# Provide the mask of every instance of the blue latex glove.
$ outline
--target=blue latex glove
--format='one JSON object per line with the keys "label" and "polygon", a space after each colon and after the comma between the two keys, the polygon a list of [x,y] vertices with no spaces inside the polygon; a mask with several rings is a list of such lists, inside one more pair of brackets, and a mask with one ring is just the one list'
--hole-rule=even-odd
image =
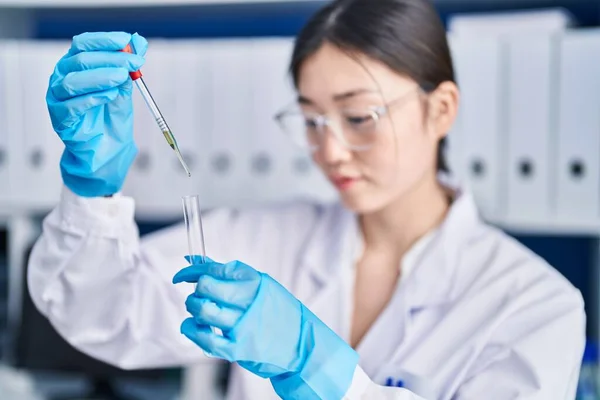
{"label": "blue latex glove", "polygon": [[[233,362],[261,377],[270,379],[277,394],[284,399],[341,399],[350,386],[358,360],[357,353],[282,286],[268,275],[257,271],[244,263],[237,261],[221,264],[208,259],[206,263],[193,265],[179,271],[173,279],[174,283],[184,282],[197,283],[196,291],[186,299],[187,310],[193,316],[182,323],[181,332],[209,354]],[[217,335],[211,331],[210,326],[221,328],[223,336]]]}
{"label": "blue latex glove", "polygon": [[[137,152],[133,137],[132,81],[128,74],[142,67],[148,43],[143,37],[122,32],[83,33],[74,37],[69,51],[58,62],[50,78],[46,100],[53,128],[66,146],[60,162],[62,178],[66,186],[78,195],[89,197],[110,195],[119,191]],[[130,42],[137,54],[120,52]]]}

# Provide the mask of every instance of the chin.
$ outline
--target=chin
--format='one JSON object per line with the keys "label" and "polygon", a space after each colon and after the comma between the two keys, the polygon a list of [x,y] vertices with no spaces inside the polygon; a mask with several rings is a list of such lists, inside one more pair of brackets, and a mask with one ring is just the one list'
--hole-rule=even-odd
{"label": "chin", "polygon": [[346,208],[355,213],[360,214],[367,214],[375,212],[383,208],[383,206],[380,201],[379,201],[371,195],[365,194],[361,195],[355,194],[340,193],[340,198],[342,203]]}

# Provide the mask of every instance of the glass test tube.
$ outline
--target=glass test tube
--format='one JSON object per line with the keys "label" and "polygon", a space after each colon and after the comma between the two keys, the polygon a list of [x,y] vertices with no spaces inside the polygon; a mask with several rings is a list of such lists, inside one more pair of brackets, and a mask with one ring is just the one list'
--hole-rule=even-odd
{"label": "glass test tube", "polygon": [[[187,231],[188,249],[189,254],[193,259],[192,264],[204,263],[206,255],[205,244],[202,224],[199,197],[197,194],[192,196],[186,196],[182,197],[184,219]],[[199,257],[198,261],[195,257]]]}
{"label": "glass test tube", "polygon": [[[199,195],[183,196],[182,201],[185,225],[186,225],[188,244],[188,252],[192,260],[192,264],[204,263],[206,260],[206,253],[204,236],[202,222]],[[222,336],[222,332],[219,328],[211,327],[212,331],[216,334]]]}

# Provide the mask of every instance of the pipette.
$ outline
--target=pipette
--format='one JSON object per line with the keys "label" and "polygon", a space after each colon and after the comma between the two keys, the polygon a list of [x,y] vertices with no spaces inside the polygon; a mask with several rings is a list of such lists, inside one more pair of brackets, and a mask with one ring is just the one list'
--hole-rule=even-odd
{"label": "pipette", "polygon": [[[183,158],[178,146],[175,138],[166,122],[155,101],[149,91],[142,77],[141,69],[129,74],[131,78],[136,84],[145,102],[149,108],[153,116],[170,147],[175,151],[176,155],[188,176],[191,177],[191,173]],[[123,50],[124,52],[133,53],[132,47],[129,43]]]}

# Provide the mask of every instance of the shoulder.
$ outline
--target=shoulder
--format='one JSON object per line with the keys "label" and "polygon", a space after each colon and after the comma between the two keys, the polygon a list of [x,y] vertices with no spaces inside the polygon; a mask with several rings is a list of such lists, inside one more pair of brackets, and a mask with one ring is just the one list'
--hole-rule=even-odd
{"label": "shoulder", "polygon": [[503,281],[510,282],[513,293],[539,286],[545,288],[545,291],[560,291],[580,298],[579,290],[572,285],[567,279],[543,258],[511,236],[496,227],[482,223],[473,233],[464,244],[463,256],[467,259],[467,263],[477,267],[475,269],[483,279],[497,279],[501,276]]}
{"label": "shoulder", "polygon": [[451,291],[453,296],[474,299],[484,299],[492,309],[505,311],[505,315],[525,309],[538,311],[557,306],[569,308],[578,312],[583,310],[583,301],[580,291],[558,271],[540,256],[505,232],[481,219],[472,196],[466,191],[454,204],[441,230],[443,253],[450,272],[448,276],[453,282]]}
{"label": "shoulder", "polygon": [[531,332],[537,331],[539,335],[547,336],[551,330],[557,334],[561,332],[563,340],[579,345],[585,336],[585,325],[586,319],[583,298],[580,291],[556,269],[541,257],[506,233],[492,226],[482,224],[465,244],[461,252],[461,257],[468,268],[462,268],[458,281],[462,287],[457,288],[467,299],[471,299],[481,307],[495,310],[494,320],[497,324],[498,329],[495,334],[500,342],[509,342],[519,337],[528,337]]}

